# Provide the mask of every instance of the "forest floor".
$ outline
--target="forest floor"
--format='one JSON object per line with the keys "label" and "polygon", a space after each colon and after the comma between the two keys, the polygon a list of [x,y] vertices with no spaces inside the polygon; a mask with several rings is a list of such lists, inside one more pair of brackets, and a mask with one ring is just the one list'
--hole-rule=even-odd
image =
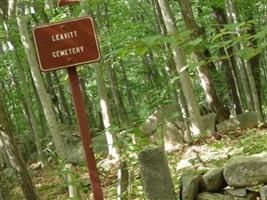
{"label": "forest floor", "polygon": [[[203,136],[196,139],[192,145],[185,145],[178,150],[167,154],[167,157],[171,171],[175,188],[179,195],[179,180],[182,173],[186,170],[207,170],[216,167],[222,167],[229,158],[239,155],[250,155],[267,151],[267,128],[258,129],[257,129],[241,130],[232,131],[225,134],[220,133],[216,133],[212,136]],[[52,164],[51,165],[42,170],[31,170],[34,182],[36,185],[41,200],[68,200],[68,190],[67,185],[64,181],[64,169],[58,165]],[[109,200],[113,200],[117,199],[116,194],[116,181],[117,173],[115,168],[106,170],[100,167],[99,167],[105,199]],[[130,185],[131,191],[128,199],[137,200],[144,199],[143,195],[141,182],[138,169],[138,165],[136,161],[133,161],[129,166],[131,180]],[[74,168],[74,174],[80,174],[76,178],[80,189],[81,195],[83,200],[90,200],[92,199],[86,167],[76,166]],[[22,200],[23,196],[19,188],[16,187],[12,190],[13,200]],[[97,158],[100,160],[101,156]]]}

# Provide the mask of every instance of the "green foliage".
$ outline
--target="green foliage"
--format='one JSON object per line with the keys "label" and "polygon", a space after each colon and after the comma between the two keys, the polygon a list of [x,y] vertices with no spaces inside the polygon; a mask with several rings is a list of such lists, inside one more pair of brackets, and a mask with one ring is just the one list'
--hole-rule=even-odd
{"label": "green foliage", "polygon": [[242,137],[240,141],[239,146],[242,150],[243,153],[251,155],[250,154],[262,153],[261,152],[267,151],[266,142],[267,144],[267,137],[266,133],[257,133],[257,131],[253,130],[251,130],[248,135],[246,135],[243,137]]}

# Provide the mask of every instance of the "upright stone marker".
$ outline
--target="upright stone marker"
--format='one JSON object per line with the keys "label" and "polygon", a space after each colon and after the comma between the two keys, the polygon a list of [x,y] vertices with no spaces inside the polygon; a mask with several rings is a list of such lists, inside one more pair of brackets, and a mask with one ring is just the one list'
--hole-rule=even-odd
{"label": "upright stone marker", "polygon": [[[33,37],[37,52],[38,60],[41,70],[45,72],[63,68],[67,68],[73,99],[73,101],[80,128],[80,136],[82,141],[89,173],[93,194],[95,200],[103,200],[103,196],[99,177],[96,165],[96,162],[92,147],[91,134],[86,112],[85,111],[85,106],[76,69],[76,65],[94,62],[98,61],[100,58],[100,52],[98,46],[96,35],[92,18],[88,16],[81,18],[63,21],[46,25],[36,26],[33,30]],[[65,5],[75,1],[69,1],[65,0]]]}
{"label": "upright stone marker", "polygon": [[164,150],[160,148],[152,148],[154,149],[150,149],[142,151],[139,156],[139,160],[141,176],[143,183],[144,191],[146,196],[148,200],[177,200],[176,195],[174,189],[170,172],[167,161],[165,157]]}

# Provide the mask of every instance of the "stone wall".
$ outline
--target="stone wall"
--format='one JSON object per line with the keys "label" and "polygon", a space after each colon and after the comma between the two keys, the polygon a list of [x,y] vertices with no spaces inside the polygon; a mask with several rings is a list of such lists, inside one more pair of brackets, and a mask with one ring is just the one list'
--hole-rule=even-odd
{"label": "stone wall", "polygon": [[181,200],[246,200],[267,200],[267,153],[261,154],[246,156],[234,157],[226,163],[224,168],[212,169],[204,173],[196,172],[188,172],[183,175],[180,182],[181,186],[180,197]]}

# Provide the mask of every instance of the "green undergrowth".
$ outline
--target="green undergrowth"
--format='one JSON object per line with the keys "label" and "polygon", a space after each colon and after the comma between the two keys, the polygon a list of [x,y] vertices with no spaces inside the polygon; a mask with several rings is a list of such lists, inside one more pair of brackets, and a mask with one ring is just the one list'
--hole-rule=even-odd
{"label": "green undergrowth", "polygon": [[[223,167],[227,161],[232,157],[242,155],[249,155],[263,152],[267,152],[267,129],[250,129],[248,130],[238,130],[230,132],[224,134],[220,133],[215,133],[214,135],[202,137],[197,140],[191,145],[185,145],[180,149],[170,153],[166,153],[172,176],[176,192],[179,194],[179,183],[181,175],[187,171],[194,170],[202,173],[211,168]],[[59,173],[60,169],[60,166],[54,164],[54,166],[48,167],[46,169],[35,174],[34,181],[38,189],[38,191],[41,200],[57,199],[62,200],[68,200],[68,191],[67,186],[62,179],[62,174]],[[130,156],[129,152],[126,148],[125,151],[120,152],[126,154],[124,157],[127,162],[130,175],[129,200],[141,200],[145,199],[142,186],[142,183],[139,172],[138,163],[135,156]],[[117,169],[114,168],[107,170],[99,166],[99,171],[101,175],[101,180],[105,199],[109,200],[113,200],[117,199]],[[91,200],[91,189],[90,184],[88,181],[88,175],[85,166],[75,166],[74,172],[79,175],[77,183],[80,189],[82,200]],[[189,166],[179,169],[177,167],[181,161],[188,161]],[[14,199],[21,199],[21,191],[16,187]],[[98,161],[105,159],[104,155],[98,154],[97,157]]]}

